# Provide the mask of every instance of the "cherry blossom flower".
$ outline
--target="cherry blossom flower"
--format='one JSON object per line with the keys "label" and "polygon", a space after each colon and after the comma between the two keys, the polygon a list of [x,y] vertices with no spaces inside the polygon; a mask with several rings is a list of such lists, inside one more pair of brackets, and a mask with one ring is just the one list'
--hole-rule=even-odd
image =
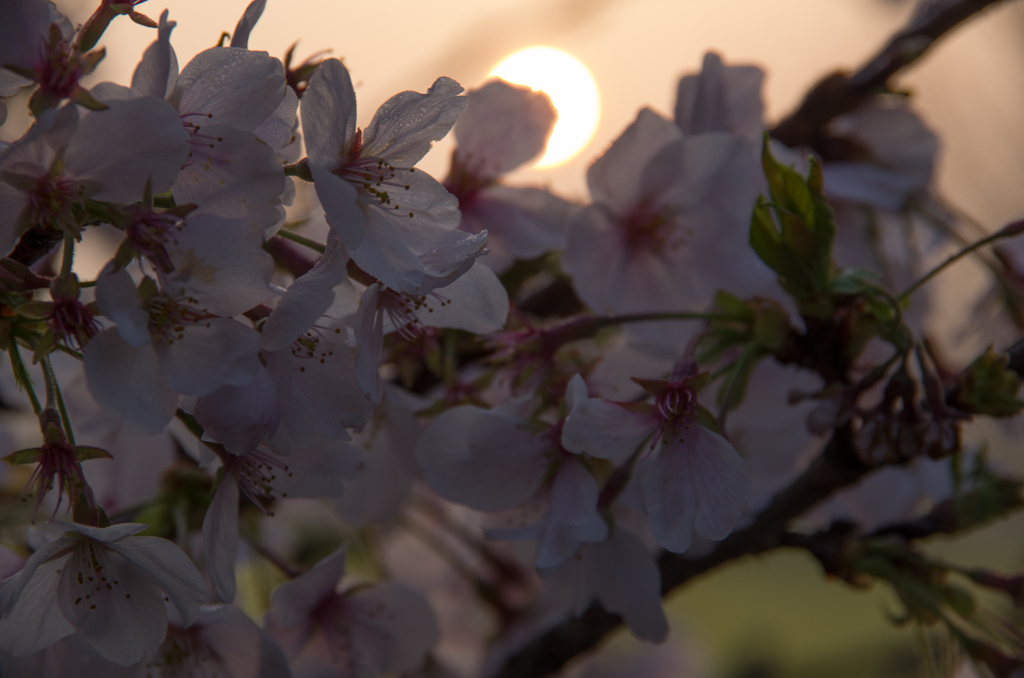
{"label": "cherry blossom flower", "polygon": [[338,592],[334,589],[344,572],[346,549],[344,545],[304,574],[279,586],[271,596],[271,611],[266,615],[265,625],[281,644],[291,661],[293,675],[297,678],[310,678],[327,674],[355,678],[367,678],[411,671],[419,666],[438,640],[439,631],[433,612],[421,595],[397,584],[385,583]]}
{"label": "cherry blossom flower", "polygon": [[77,631],[100,656],[123,667],[136,663],[159,646],[168,630],[164,600],[169,599],[177,609],[186,627],[194,620],[206,592],[201,575],[183,552],[171,542],[160,538],[132,536],[145,529],[147,525],[128,523],[102,528],[60,522],[67,535],[40,548],[28,559],[20,572],[0,583],[0,647],[20,656],[35,652]]}
{"label": "cherry blossom flower", "polygon": [[260,248],[262,233],[242,220],[229,220],[211,215],[196,215],[178,230],[168,249],[173,268],[168,274],[158,269],[159,287],[147,277],[139,293],[126,270],[104,269],[97,286],[97,303],[104,314],[118,325],[92,338],[85,352],[86,375],[92,395],[104,408],[120,413],[138,432],[158,433],[174,415],[179,395],[201,396],[227,384],[240,386],[251,382],[258,368],[259,335],[250,327],[230,317],[266,300],[272,293],[269,286],[273,260]]}
{"label": "cherry blossom flower", "polygon": [[259,627],[239,608],[229,605],[201,606],[198,616],[191,625],[185,627],[172,611],[166,639],[155,652],[144,660],[139,674],[148,675],[157,670],[162,678],[191,678],[204,675],[238,678],[284,678],[291,675],[286,657],[274,639],[264,630]]}
{"label": "cherry blossom flower", "polygon": [[243,495],[264,512],[271,516],[275,501],[286,498],[337,497],[343,492],[343,480],[358,478],[365,470],[365,461],[359,450],[347,443],[316,436],[311,444],[284,457],[261,447],[242,454],[227,454],[222,456],[224,471],[203,521],[203,547],[215,592],[222,602],[232,602],[235,594],[235,561],[239,540],[238,509],[239,496]]}
{"label": "cherry blossom flower", "polygon": [[276,152],[291,143],[298,101],[294,93],[285,83],[283,63],[265,53],[234,47],[213,47],[198,53],[178,74],[177,61],[169,38],[175,22],[168,22],[166,9],[161,16],[158,39],[152,43],[134,72],[130,89],[104,82],[92,90],[96,97],[105,102],[144,95],[167,100],[177,111],[190,143],[188,157],[170,190],[178,204],[194,203],[204,212],[230,218],[244,218],[268,230],[278,226],[284,216],[284,202],[290,199],[290,181],[286,180]]}
{"label": "cherry blossom flower", "polygon": [[440,289],[434,289],[432,284],[409,292],[398,292],[378,283],[368,286],[361,295],[353,323],[357,336],[357,378],[365,396],[373,403],[379,402],[382,392],[382,384],[379,378],[378,365],[382,339],[385,334],[396,332],[407,339],[415,338],[424,327],[456,328],[479,334],[493,332],[504,326],[509,308],[508,295],[498,278],[489,268],[473,264],[465,273]]}
{"label": "cherry blossom flower", "polygon": [[588,171],[587,180],[594,203],[581,210],[572,221],[562,263],[581,299],[594,311],[602,313],[689,310],[709,305],[717,288],[724,287],[739,295],[759,293],[774,278],[747,245],[747,232],[758,185],[746,147],[740,138],[719,132],[684,136],[676,124],[644,108],[637,118]]}
{"label": "cherry blossom flower", "polygon": [[[467,405],[448,410],[435,419],[421,437],[416,449],[417,460],[423,469],[426,483],[444,498],[482,511],[495,513],[523,506],[545,488],[546,511],[538,522],[522,527],[489,530],[490,536],[507,539],[529,539],[538,541],[537,568],[554,567],[574,554],[581,543],[600,542],[608,536],[608,527],[597,509],[599,490],[591,471],[582,458],[562,446],[562,423],[545,426],[500,409],[489,410]],[[567,407],[571,409],[579,398],[587,398],[581,378],[571,382],[566,395]]]}
{"label": "cherry blossom flower", "polygon": [[444,137],[468,103],[459,84],[448,78],[439,78],[426,94],[402,92],[382,105],[365,131],[356,129],[355,95],[347,69],[336,59],[326,59],[312,77],[302,100],[301,114],[307,147],[309,168],[329,225],[337,232],[355,263],[390,289],[415,294],[427,286],[430,279],[449,281],[469,268],[485,246],[486,234],[471,235],[459,230],[458,201],[433,178],[413,166],[437,139]]}
{"label": "cherry blossom flower", "polygon": [[242,385],[228,384],[197,400],[194,414],[211,436],[233,453],[244,454],[264,440],[275,452],[286,454],[310,444],[315,432],[332,439],[349,439],[347,428],[360,428],[373,412],[373,405],[363,395],[356,379],[356,350],[349,345],[351,328],[345,323],[355,308],[355,301],[335,303],[336,291],[345,279],[346,254],[336,236],[330,236],[324,255],[310,271],[296,279],[273,310],[264,308],[259,313],[268,313],[261,325],[262,344],[259,353],[259,366],[252,381]]}
{"label": "cherry blossom flower", "polygon": [[[62,99],[69,98],[91,108],[101,108],[81,85],[80,80],[92,72],[103,56],[103,51],[80,53],[72,44],[74,30],[69,20],[57,10],[53,3],[34,0],[13,0],[0,6],[0,98],[10,97],[23,87],[34,83],[38,85],[29,103],[30,108],[35,114],[59,104]],[[6,117],[6,106],[0,99],[0,125]]]}
{"label": "cherry blossom flower", "polygon": [[637,382],[655,399],[654,403],[617,403],[594,398],[579,399],[567,417],[561,442],[567,449],[621,462],[638,451],[647,440],[653,455],[642,468],[644,507],[652,534],[661,547],[680,554],[688,549],[694,532],[707,539],[721,540],[731,532],[751,495],[751,480],[743,460],[732,445],[719,433],[707,428],[704,423],[714,418],[697,404],[696,395],[707,373],[698,375],[694,362],[683,358],[676,366],[670,380],[641,380]]}
{"label": "cherry blossom flower", "polygon": [[499,184],[499,178],[542,153],[555,122],[556,112],[546,94],[499,80],[495,80],[467,93],[470,106],[453,129],[458,147],[452,155],[452,165],[444,186],[458,198],[462,219],[459,229],[472,233],[487,232],[489,254],[480,260],[498,273],[507,270],[516,259],[532,259],[544,253],[564,247],[568,220],[574,206],[543,189],[511,187]]}
{"label": "cherry blossom flower", "polygon": [[186,157],[188,138],[170,107],[164,101],[143,97],[130,101],[112,102],[107,110],[80,113],[75,105],[67,105],[57,111],[46,111],[23,137],[0,152],[0,250],[8,253],[22,232],[33,226],[52,234],[65,233],[78,236],[84,200],[89,199],[129,204],[140,200],[148,182],[154,192],[166,191]]}

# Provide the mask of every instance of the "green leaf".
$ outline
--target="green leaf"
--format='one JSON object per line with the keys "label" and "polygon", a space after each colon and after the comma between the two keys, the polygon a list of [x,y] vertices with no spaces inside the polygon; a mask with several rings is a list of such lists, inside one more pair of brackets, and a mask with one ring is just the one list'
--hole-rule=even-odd
{"label": "green leaf", "polygon": [[990,346],[986,352],[973,361],[958,378],[955,400],[956,406],[965,411],[1000,418],[1014,416],[1024,409],[1024,402],[1016,396],[1022,383],[1020,377],[1008,368],[1008,357],[1004,354],[995,352]]}

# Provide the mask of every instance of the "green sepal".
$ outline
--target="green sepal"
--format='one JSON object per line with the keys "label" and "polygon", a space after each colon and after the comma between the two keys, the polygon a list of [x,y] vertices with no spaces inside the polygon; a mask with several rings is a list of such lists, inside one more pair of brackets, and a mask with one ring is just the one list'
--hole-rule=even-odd
{"label": "green sepal", "polygon": [[71,101],[89,110],[96,111],[106,110],[110,107],[92,96],[90,92],[82,87],[77,87],[70,96]]}
{"label": "green sepal", "polygon": [[31,301],[13,307],[13,311],[19,316],[32,320],[45,320],[49,318],[53,310],[54,306],[53,302],[37,301]]}
{"label": "green sepal", "polygon": [[82,462],[95,459],[113,459],[113,456],[107,451],[101,448],[88,446],[75,446],[73,448],[77,462]]}
{"label": "green sepal", "polygon": [[42,452],[41,448],[31,448],[27,449],[19,450],[2,457],[4,461],[13,466],[19,465],[34,464],[38,463]]}
{"label": "green sepal", "polygon": [[717,418],[706,408],[697,404],[692,414],[692,418],[696,423],[713,432],[725,438],[725,434]]}

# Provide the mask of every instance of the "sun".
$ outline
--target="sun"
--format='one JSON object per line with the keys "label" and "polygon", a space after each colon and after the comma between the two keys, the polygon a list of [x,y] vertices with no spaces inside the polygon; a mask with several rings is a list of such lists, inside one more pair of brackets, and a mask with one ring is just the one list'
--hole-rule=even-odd
{"label": "sun", "polygon": [[518,51],[505,58],[492,69],[487,77],[499,77],[509,82],[528,86],[535,90],[544,91],[550,98],[558,113],[558,119],[548,143],[546,153],[534,167],[543,168],[559,165],[579,153],[593,137],[599,120],[600,98],[595,80],[584,64],[567,52],[547,46],[532,46]]}

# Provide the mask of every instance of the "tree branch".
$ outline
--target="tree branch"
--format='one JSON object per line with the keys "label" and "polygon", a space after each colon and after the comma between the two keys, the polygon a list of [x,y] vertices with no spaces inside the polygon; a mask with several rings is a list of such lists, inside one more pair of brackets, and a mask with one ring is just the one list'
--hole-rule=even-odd
{"label": "tree branch", "polygon": [[828,75],[811,89],[797,110],[777,124],[771,132],[772,137],[791,147],[804,146],[819,150],[826,145],[825,127],[832,120],[855,109],[874,95],[888,88],[889,80],[896,74],[922,57],[940,38],[965,21],[1002,0],[961,0],[945,3],[936,9],[919,16],[890,39],[882,49],[853,75],[837,72]]}

